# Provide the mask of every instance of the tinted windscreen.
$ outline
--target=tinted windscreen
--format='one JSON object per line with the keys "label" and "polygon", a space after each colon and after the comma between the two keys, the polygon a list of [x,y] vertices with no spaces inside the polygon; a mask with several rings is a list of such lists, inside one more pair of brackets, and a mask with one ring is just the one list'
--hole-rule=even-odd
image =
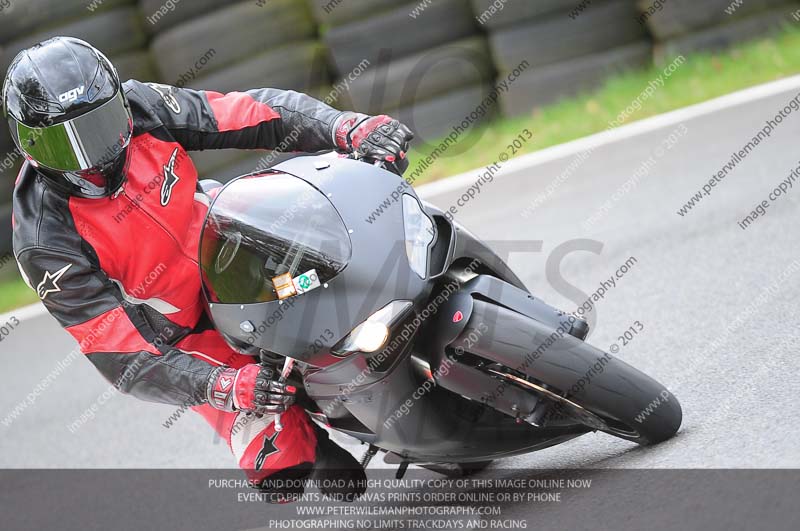
{"label": "tinted windscreen", "polygon": [[323,194],[301,179],[283,173],[237,179],[225,188],[215,202],[207,218],[201,240],[200,263],[204,276],[204,286],[211,302],[246,304],[271,301],[301,294],[321,286],[344,269],[351,255],[351,246],[347,229],[334,207]]}

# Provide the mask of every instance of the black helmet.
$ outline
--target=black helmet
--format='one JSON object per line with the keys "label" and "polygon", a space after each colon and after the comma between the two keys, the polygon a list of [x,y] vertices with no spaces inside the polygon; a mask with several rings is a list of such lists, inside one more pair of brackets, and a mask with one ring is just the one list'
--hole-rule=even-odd
{"label": "black helmet", "polygon": [[55,37],[20,52],[10,65],[2,92],[4,108],[15,144],[25,156],[41,173],[58,187],[73,195],[90,198],[106,197],[116,191],[124,180],[133,123],[129,107],[115,68],[103,54],[86,42],[72,37]]}

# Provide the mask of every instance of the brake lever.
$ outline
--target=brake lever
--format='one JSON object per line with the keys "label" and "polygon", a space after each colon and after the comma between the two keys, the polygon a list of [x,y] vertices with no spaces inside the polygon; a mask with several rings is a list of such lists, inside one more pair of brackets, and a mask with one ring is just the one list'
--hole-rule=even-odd
{"label": "brake lever", "polygon": [[[291,373],[295,360],[290,357],[286,357],[284,363],[278,382],[285,383]],[[274,422],[274,426],[275,432],[280,432],[283,430],[283,426],[281,422],[281,413],[277,413]]]}
{"label": "brake lever", "polygon": [[403,176],[390,168],[388,161],[377,159],[369,159],[358,156],[360,155],[356,152],[346,153],[338,151],[335,151],[347,159],[352,160],[363,162],[385,170],[400,176]]}

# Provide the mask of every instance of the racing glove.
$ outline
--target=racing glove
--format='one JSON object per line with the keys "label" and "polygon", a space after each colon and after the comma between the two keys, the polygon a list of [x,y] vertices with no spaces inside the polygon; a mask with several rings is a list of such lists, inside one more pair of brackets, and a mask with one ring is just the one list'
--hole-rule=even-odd
{"label": "racing glove", "polygon": [[275,414],[284,412],[295,400],[296,388],[278,381],[279,376],[277,372],[270,368],[257,364],[249,364],[238,370],[230,367],[219,367],[210,373],[207,394],[209,404],[218,409],[231,412],[240,410],[262,414]]}
{"label": "racing glove", "polygon": [[361,158],[371,161],[380,161],[384,162],[388,170],[400,175],[408,168],[409,163],[406,157],[410,141],[415,137],[409,128],[389,116],[381,115],[372,117],[361,113],[347,112],[340,117],[335,128],[334,138],[336,146],[340,149],[349,153],[356,153]]}

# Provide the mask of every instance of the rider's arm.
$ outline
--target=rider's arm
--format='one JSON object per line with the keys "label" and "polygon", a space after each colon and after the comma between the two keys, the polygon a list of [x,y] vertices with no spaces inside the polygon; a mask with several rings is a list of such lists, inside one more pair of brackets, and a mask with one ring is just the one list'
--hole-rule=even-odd
{"label": "rider's arm", "polygon": [[32,288],[36,289],[46,308],[77,341],[81,350],[111,384],[123,392],[144,400],[173,404],[197,405],[206,402],[209,377],[215,366],[165,344],[171,335],[167,327],[157,331],[147,318],[141,305],[126,301],[119,288],[84,256],[74,251],[33,247],[19,251],[17,260]]}
{"label": "rider's arm", "polygon": [[211,91],[200,91],[163,85],[129,81],[125,84],[132,87],[186,150],[198,150],[232,148],[245,149],[277,149],[281,151],[299,151],[312,152],[336,148],[335,134],[338,123],[346,116],[354,113],[343,113],[307,95],[292,91],[266,88],[223,94]]}

